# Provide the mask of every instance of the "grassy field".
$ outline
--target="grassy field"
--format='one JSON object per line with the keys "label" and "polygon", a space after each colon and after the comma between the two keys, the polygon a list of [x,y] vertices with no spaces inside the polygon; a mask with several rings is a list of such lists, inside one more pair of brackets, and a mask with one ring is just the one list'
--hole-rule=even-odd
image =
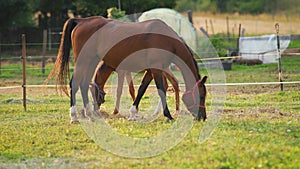
{"label": "grassy field", "polygon": [[[279,91],[279,85],[228,86],[222,117],[214,131],[207,141],[201,144],[198,141],[200,132],[205,123],[201,122],[195,122],[183,141],[171,149],[157,156],[139,159],[126,158],[115,155],[104,150],[89,137],[80,124],[69,124],[69,99],[65,96],[59,96],[52,88],[28,88],[28,103],[26,113],[23,109],[21,101],[21,88],[0,90],[0,168],[114,168],[220,168],[224,169],[231,168],[300,168],[300,84],[285,85],[284,92]],[[157,120],[148,124],[129,121],[123,118],[109,118],[105,120],[114,130],[129,136],[140,137],[151,137],[170,127],[174,123],[166,122],[164,117],[160,116]],[[278,81],[277,64],[249,66],[233,64],[233,70],[225,72],[227,82],[257,82]],[[300,81],[300,57],[291,57],[283,56],[283,72],[285,81]],[[10,73],[1,73],[0,87],[14,84],[19,85],[21,81],[20,77]],[[29,84],[41,84],[46,76],[34,71],[29,74]],[[108,96],[105,106],[107,112],[112,112],[114,107],[113,97]],[[208,101],[208,116],[210,116],[210,105]],[[168,97],[169,102],[174,102],[173,97]],[[151,98],[149,92],[144,99]],[[143,103],[146,108],[149,103]],[[208,100],[212,97],[209,93]],[[172,111],[174,106],[170,104]],[[116,140],[121,143],[124,140]],[[32,65],[29,68],[38,66]]]}

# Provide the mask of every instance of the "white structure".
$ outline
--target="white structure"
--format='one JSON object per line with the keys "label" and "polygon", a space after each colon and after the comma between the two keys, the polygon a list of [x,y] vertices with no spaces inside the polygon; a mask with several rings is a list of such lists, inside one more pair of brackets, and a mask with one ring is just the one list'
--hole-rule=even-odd
{"label": "white structure", "polygon": [[[240,37],[239,42],[239,54],[242,58],[249,59],[257,59],[262,60],[264,64],[267,63],[273,63],[277,62],[278,55],[277,52],[277,38],[275,34],[271,34],[273,35],[268,35],[252,37]],[[290,42],[291,37],[290,35],[286,35],[284,36],[280,36],[280,53],[281,55],[288,46]]]}
{"label": "white structure", "polygon": [[183,38],[188,45],[193,51],[197,51],[197,47],[196,49],[197,43],[196,32],[192,24],[185,16],[181,14],[174,10],[166,8],[156,8],[158,9],[154,9],[144,12],[138,19],[139,22],[152,19],[159,19],[163,21],[175,31],[179,36]]}

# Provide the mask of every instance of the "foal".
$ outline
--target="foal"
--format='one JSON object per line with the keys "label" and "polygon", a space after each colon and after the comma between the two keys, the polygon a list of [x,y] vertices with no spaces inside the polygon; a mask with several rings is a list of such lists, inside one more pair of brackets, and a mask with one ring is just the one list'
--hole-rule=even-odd
{"label": "foal", "polygon": [[[94,110],[98,110],[104,101],[105,94],[104,90],[104,86],[107,81],[108,78],[113,71],[116,71],[118,75],[118,83],[116,99],[116,104],[113,113],[115,115],[119,113],[120,102],[120,98],[122,94],[123,85],[124,79],[126,76],[126,80],[129,87],[129,92],[133,101],[135,102],[134,106],[137,108],[141,99],[141,97],[135,98],[135,92],[133,84],[132,77],[130,72],[125,70],[116,70],[113,68],[103,63],[99,69],[97,70],[94,82],[92,86],[91,91],[93,97],[94,103],[93,101]],[[170,81],[173,87],[175,92],[176,106],[176,112],[180,111],[179,110],[179,88],[177,79],[174,76],[171,72],[171,71],[167,69],[166,72],[162,72],[163,76],[163,80],[165,89],[166,91],[168,87],[167,79]],[[151,82],[153,78],[150,70],[145,70],[145,73],[142,81],[147,81]],[[156,109],[153,115],[155,116],[158,114],[162,104],[160,100]],[[142,89],[146,87],[144,82],[140,84],[139,90],[143,90]],[[139,93],[138,96],[140,95]]]}

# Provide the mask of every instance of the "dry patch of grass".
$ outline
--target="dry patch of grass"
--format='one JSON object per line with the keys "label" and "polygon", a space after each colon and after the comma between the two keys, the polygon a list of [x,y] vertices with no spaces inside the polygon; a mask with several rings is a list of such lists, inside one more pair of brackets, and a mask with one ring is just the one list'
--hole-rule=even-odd
{"label": "dry patch of grass", "polygon": [[208,13],[199,12],[195,12],[193,19],[194,23],[197,28],[202,27],[206,30],[207,29],[209,34],[226,33],[228,32],[226,18],[227,16],[229,19],[229,33],[232,34],[238,35],[239,24],[241,24],[242,28],[245,28],[245,35],[262,34],[276,34],[274,26],[276,22],[280,24],[280,34],[300,34],[300,30],[298,29],[300,26],[300,16],[294,16],[278,15],[274,16],[265,14],[255,15],[250,15],[228,14],[215,14],[215,15]]}

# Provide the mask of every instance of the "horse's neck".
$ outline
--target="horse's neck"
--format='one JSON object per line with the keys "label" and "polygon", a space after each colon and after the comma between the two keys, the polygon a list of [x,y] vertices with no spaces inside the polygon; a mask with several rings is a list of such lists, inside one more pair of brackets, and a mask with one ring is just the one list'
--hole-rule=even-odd
{"label": "horse's neck", "polygon": [[195,73],[191,73],[194,71],[190,72],[192,71],[184,71],[182,72],[185,83],[185,85],[186,91],[191,90],[197,82],[198,81],[200,80],[199,75],[198,77]]}
{"label": "horse's neck", "polygon": [[187,62],[187,60],[184,61],[184,60],[178,57],[175,57],[173,61],[179,68],[181,72],[183,79],[184,79],[186,91],[187,91],[193,88],[194,85],[200,78],[196,68],[195,69],[195,65],[191,62]]}
{"label": "horse's neck", "polygon": [[185,83],[186,91],[191,89],[197,81],[199,81],[201,77],[200,77],[197,63],[196,62],[194,59],[192,54],[188,47],[183,44],[177,47],[176,53],[178,57],[176,57],[175,62],[177,62],[178,63],[174,63],[178,66],[182,73]]}

